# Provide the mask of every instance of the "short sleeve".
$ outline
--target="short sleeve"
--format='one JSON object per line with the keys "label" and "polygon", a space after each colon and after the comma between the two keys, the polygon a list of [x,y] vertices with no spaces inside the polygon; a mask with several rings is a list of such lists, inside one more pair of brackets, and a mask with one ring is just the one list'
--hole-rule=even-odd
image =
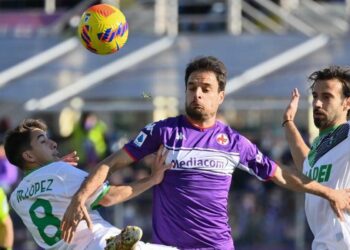
{"label": "short sleeve", "polygon": [[99,207],[99,203],[108,192],[110,190],[110,186],[108,182],[105,182],[90,196],[86,202],[86,206],[91,209],[96,209]]}
{"label": "short sleeve", "polygon": [[163,120],[158,122],[152,123],[145,126],[134,139],[130,141],[124,146],[124,150],[136,161],[141,159],[146,156],[157,151],[162,142],[161,138],[162,132]]}
{"label": "short sleeve", "polygon": [[276,163],[260,152],[256,145],[251,142],[245,137],[241,136],[240,141],[240,162],[238,166],[241,169],[255,176],[260,180],[266,181],[273,177],[277,166]]}
{"label": "short sleeve", "polygon": [[[64,185],[66,190],[67,196],[73,196],[78,189],[79,189],[83,182],[87,177],[88,173],[82,170],[63,162],[61,162],[60,165],[60,171],[59,175],[62,179],[63,185]],[[86,202],[87,207],[93,209],[97,208],[99,202],[109,190],[110,186],[108,182],[106,182],[100,186],[88,199]]]}

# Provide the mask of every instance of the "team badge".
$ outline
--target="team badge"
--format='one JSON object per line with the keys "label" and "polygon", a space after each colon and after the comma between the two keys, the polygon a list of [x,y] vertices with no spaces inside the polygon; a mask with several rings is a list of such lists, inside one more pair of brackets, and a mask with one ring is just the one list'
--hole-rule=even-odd
{"label": "team badge", "polygon": [[145,140],[146,140],[147,136],[144,132],[141,131],[138,135],[134,140],[134,143],[139,147],[141,147]]}
{"label": "team badge", "polygon": [[227,145],[229,142],[228,136],[226,134],[222,133],[218,134],[216,138],[216,142],[221,145]]}

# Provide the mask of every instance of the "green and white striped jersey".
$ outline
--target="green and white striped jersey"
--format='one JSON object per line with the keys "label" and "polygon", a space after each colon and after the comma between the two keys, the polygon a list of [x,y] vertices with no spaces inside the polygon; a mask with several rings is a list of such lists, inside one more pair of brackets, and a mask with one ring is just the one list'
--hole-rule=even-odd
{"label": "green and white striped jersey", "polygon": [[72,197],[78,189],[88,174],[85,172],[64,162],[54,162],[33,171],[26,175],[11,195],[10,202],[12,207],[21,218],[39,246],[45,249],[102,249],[105,245],[105,239],[113,235],[119,234],[120,230],[114,227],[102,218],[98,212],[92,209],[109,190],[109,185],[105,183],[91,196],[87,203],[92,221],[94,226],[92,231],[89,230],[85,221],[81,221],[77,229],[72,243],[68,245],[61,238],[60,224],[66,209],[69,204]]}
{"label": "green and white striped jersey", "polygon": [[[336,189],[343,189],[350,188],[350,122],[325,131],[316,138],[311,147],[308,157],[304,162],[303,169],[303,173],[312,179],[326,186]],[[310,194],[306,194],[305,199],[305,208],[307,220],[315,238],[312,244],[312,250],[350,250],[350,215],[346,212],[344,222],[341,222],[336,216],[327,200],[315,195]]]}

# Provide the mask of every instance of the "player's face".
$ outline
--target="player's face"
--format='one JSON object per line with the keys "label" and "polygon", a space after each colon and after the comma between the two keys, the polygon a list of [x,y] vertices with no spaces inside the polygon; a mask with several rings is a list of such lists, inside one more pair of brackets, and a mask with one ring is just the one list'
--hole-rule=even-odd
{"label": "player's face", "polygon": [[23,153],[27,155],[24,156],[26,160],[33,164],[37,165],[42,166],[51,162],[55,161],[59,159],[58,155],[57,144],[52,140],[48,138],[46,132],[43,131],[39,129],[38,129],[31,131],[31,149],[30,149]]}
{"label": "player's face", "polygon": [[189,77],[187,82],[186,95],[186,112],[188,116],[194,120],[203,122],[215,117],[220,104],[224,101],[224,91],[219,91],[219,85],[218,81],[214,72],[208,71],[194,71]]}
{"label": "player's face", "polygon": [[350,98],[344,98],[342,91],[342,84],[336,79],[332,79],[330,80],[320,80],[316,82],[312,91],[313,101],[312,103],[313,107],[313,116],[315,125],[321,130],[323,130],[346,122],[347,111],[350,107]]}

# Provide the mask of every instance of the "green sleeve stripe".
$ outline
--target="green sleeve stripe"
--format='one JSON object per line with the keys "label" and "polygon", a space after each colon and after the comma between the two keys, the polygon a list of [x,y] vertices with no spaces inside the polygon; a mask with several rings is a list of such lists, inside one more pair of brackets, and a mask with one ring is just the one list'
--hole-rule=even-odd
{"label": "green sleeve stripe", "polygon": [[110,189],[110,185],[108,184],[104,184],[103,190],[102,191],[98,197],[96,199],[91,205],[90,208],[93,209],[93,210],[98,208],[99,207],[100,207],[99,203],[102,199],[108,192]]}

